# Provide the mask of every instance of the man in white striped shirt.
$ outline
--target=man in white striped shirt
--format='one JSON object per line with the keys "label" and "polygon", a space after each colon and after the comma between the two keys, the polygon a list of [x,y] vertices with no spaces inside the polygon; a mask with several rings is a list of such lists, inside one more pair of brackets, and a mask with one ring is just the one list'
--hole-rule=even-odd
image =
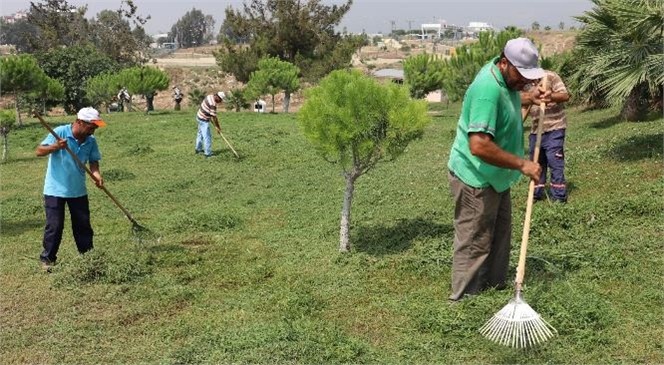
{"label": "man in white striped shirt", "polygon": [[212,156],[212,149],[211,151],[212,139],[210,129],[210,121],[213,122],[218,133],[220,133],[220,125],[217,116],[217,105],[226,100],[225,93],[220,91],[214,94],[211,94],[205,97],[198,110],[196,117],[198,125],[198,130],[195,145],[195,152],[198,153],[204,152],[205,156],[208,157]]}

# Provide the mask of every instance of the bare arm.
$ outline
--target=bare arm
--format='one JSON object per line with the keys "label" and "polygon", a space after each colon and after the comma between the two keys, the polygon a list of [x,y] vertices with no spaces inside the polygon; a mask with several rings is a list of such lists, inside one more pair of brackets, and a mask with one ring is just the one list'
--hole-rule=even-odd
{"label": "bare arm", "polygon": [[212,116],[211,119],[218,133],[221,130],[220,125],[217,116]]}
{"label": "bare arm", "polygon": [[95,181],[96,186],[100,188],[104,185],[103,179],[100,172],[99,165],[99,161],[94,161],[96,162],[91,162],[89,163],[90,171],[91,171]]}
{"label": "bare arm", "polygon": [[38,157],[46,156],[47,155],[53,152],[63,149],[67,146],[67,140],[65,139],[58,139],[56,142],[50,145],[39,145],[36,150],[35,152]]}
{"label": "bare arm", "polygon": [[523,159],[500,148],[493,140],[490,134],[482,133],[470,133],[469,138],[469,145],[471,153],[485,162],[495,166],[516,170],[518,170],[523,174],[537,181],[541,173],[541,169],[540,165],[529,160]]}

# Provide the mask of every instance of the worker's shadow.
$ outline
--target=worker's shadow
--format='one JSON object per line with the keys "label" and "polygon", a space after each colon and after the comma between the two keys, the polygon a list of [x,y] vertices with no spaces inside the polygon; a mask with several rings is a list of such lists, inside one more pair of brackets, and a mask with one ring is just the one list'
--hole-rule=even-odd
{"label": "worker's shadow", "polygon": [[351,240],[354,244],[354,250],[376,256],[398,253],[410,249],[414,241],[418,239],[431,238],[437,238],[442,239],[446,236],[453,235],[453,226],[450,224],[440,224],[430,219],[418,218],[409,219],[400,219],[397,223],[392,225],[362,226],[357,227],[353,232],[351,236]]}

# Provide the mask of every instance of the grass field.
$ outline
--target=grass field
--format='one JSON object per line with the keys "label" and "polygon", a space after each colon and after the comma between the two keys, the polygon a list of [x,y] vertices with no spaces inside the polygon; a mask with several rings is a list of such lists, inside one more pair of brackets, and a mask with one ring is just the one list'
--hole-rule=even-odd
{"label": "grass field", "polygon": [[[43,272],[38,265],[43,225],[42,190],[46,158],[36,158],[33,150],[47,133],[35,120],[9,134],[10,160],[1,165],[0,318],[0,351],[3,364],[186,363],[318,363],[562,363],[583,364],[624,363],[664,363],[663,216],[663,118],[630,124],[613,118],[615,111],[568,111],[567,170],[571,196],[567,205],[535,204],[526,273],[525,300],[559,330],[559,337],[531,351],[517,351],[490,343],[478,334],[479,327],[512,298],[512,291],[491,291],[454,305],[449,304],[453,204],[449,195],[445,164],[454,134],[459,105],[440,109],[421,140],[415,141],[398,160],[384,163],[357,181],[352,213],[352,253],[338,254],[339,224],[344,183],[339,168],[318,157],[300,133],[294,115],[223,113],[222,130],[242,157],[237,161],[218,136],[214,141],[215,157],[208,160],[192,152],[196,129],[192,111],[112,114],[107,116],[109,126],[96,132],[103,156],[101,167],[108,188],[140,223],[161,235],[161,240],[136,244],[130,232],[131,224],[102,192],[89,185],[96,250],[79,257],[67,222],[58,264],[51,275]],[[516,264],[525,207],[527,184],[525,178],[512,190],[514,217],[512,272]],[[68,119],[48,119],[54,126]]]}

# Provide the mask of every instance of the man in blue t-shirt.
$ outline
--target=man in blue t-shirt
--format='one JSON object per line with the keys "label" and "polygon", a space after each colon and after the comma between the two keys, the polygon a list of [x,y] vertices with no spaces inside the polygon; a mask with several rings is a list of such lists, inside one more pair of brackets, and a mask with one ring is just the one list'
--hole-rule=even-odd
{"label": "man in blue t-shirt", "polygon": [[103,186],[103,181],[99,168],[99,162],[101,157],[96,140],[93,134],[98,127],[103,127],[107,124],[100,118],[98,110],[88,107],[80,110],[74,123],[53,129],[59,138],[49,134],[36,149],[36,156],[49,156],[43,193],[46,218],[43,241],[43,251],[40,256],[40,260],[44,269],[49,272],[56,261],[64,226],[65,204],[69,207],[71,217],[73,234],[79,253],[85,253],[93,248],[93,232],[90,222],[89,204],[85,182],[85,170],[81,168],[65,148],[67,145],[83,164],[88,164],[98,188]]}
{"label": "man in blue t-shirt", "polygon": [[455,231],[452,270],[452,292],[449,299],[455,301],[462,299],[464,295],[476,294],[488,287],[502,288],[506,285],[511,239],[511,207],[510,188],[523,174],[535,180],[539,178],[541,168],[537,163],[524,159],[523,128],[522,124],[520,90],[544,76],[544,71],[538,67],[538,51],[528,38],[517,38],[507,42],[502,54],[485,65],[479,72],[465,94],[456,134],[448,162],[450,189],[455,201],[454,226]]}

